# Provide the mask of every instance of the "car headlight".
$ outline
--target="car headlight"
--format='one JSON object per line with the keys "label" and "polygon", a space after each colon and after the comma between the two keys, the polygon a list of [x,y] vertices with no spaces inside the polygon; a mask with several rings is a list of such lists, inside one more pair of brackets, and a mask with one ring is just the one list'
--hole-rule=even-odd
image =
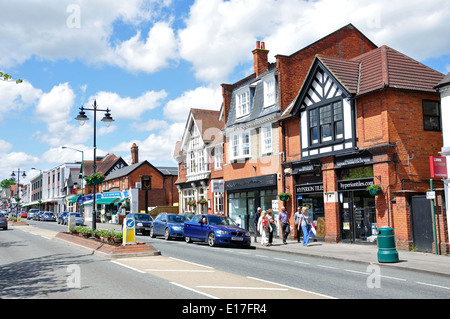
{"label": "car headlight", "polygon": [[182,229],[181,226],[172,226],[172,229],[178,231],[180,231]]}
{"label": "car headlight", "polygon": [[144,225],[141,223],[137,223],[137,226],[142,227]]}
{"label": "car headlight", "polygon": [[250,237],[251,236],[250,232],[246,232],[245,235],[246,237]]}
{"label": "car headlight", "polygon": [[228,231],[220,230],[215,231],[218,233],[216,234],[223,235],[228,235]]}

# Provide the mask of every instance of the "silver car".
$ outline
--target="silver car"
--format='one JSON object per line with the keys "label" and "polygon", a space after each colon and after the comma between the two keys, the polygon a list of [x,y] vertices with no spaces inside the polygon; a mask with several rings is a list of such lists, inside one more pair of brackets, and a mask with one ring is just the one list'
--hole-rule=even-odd
{"label": "silver car", "polygon": [[3,230],[7,230],[8,228],[8,220],[6,214],[2,213],[0,213],[0,228],[3,228]]}

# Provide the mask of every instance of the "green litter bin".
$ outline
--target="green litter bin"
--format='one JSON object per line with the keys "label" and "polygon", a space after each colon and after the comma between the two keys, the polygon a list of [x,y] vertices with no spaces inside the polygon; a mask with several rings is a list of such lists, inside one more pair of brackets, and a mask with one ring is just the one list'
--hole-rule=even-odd
{"label": "green litter bin", "polygon": [[383,263],[394,263],[399,261],[398,253],[396,249],[394,231],[394,229],[389,227],[382,227],[377,230],[378,238],[378,251],[377,255],[378,259],[378,262]]}

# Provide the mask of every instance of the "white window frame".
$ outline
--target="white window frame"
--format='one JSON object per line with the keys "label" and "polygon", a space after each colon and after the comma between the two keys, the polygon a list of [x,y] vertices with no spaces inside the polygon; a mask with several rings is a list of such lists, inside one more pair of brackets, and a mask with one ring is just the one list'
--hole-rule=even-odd
{"label": "white window frame", "polygon": [[239,118],[248,115],[250,112],[250,91],[249,89],[245,89],[236,93],[235,98],[236,96],[236,117]]}
{"label": "white window frame", "polygon": [[223,157],[222,146],[217,146],[219,147],[215,147],[214,156],[214,166],[215,170],[223,169],[222,168],[222,161]]}
{"label": "white window frame", "polygon": [[214,195],[214,213],[217,214],[223,214],[223,193],[221,192],[219,193],[213,193]]}
{"label": "white window frame", "polygon": [[262,126],[260,131],[261,139],[261,150],[262,154],[266,154],[274,152],[273,151],[273,140],[272,127],[271,123],[266,125]]}
{"label": "white window frame", "polygon": [[230,158],[233,159],[247,158],[251,157],[251,136],[250,131],[240,131],[235,133],[230,136],[231,143],[230,144],[230,151],[231,155]]}
{"label": "white window frame", "polygon": [[263,79],[264,99],[264,108],[272,106],[276,103],[276,99],[275,78],[273,75]]}

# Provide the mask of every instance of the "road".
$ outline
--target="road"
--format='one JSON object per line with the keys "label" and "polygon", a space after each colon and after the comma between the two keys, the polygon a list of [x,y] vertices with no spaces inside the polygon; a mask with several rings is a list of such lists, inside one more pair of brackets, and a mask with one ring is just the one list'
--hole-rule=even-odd
{"label": "road", "polygon": [[66,227],[55,224],[29,221],[30,227],[19,227],[6,231],[0,231],[0,298],[41,298],[88,299],[107,298],[130,299],[171,299],[186,300],[191,299],[263,300],[284,299],[385,299],[417,298],[424,299],[448,299],[450,295],[450,278],[442,276],[342,261],[288,254],[259,249],[213,248],[201,243],[188,244],[183,241],[166,241],[161,238],[152,239],[147,236],[138,236],[138,240],[149,242],[161,252],[161,256],[127,258],[109,261],[90,254],[83,250],[51,240],[56,232],[64,231]]}

